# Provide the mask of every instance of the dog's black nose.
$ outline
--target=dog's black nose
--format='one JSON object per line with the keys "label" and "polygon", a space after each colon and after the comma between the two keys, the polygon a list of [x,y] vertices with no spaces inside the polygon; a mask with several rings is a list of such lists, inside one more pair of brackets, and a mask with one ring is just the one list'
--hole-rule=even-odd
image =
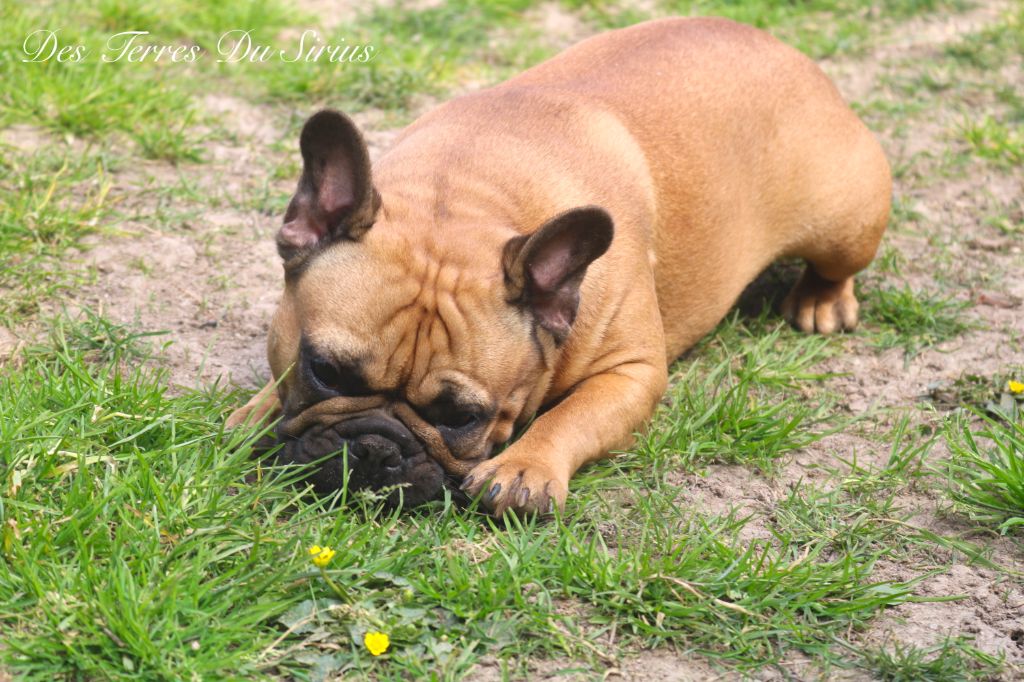
{"label": "dog's black nose", "polygon": [[401,446],[396,442],[380,434],[371,433],[358,436],[351,442],[350,453],[361,460],[368,466],[396,470],[402,466],[403,453]]}

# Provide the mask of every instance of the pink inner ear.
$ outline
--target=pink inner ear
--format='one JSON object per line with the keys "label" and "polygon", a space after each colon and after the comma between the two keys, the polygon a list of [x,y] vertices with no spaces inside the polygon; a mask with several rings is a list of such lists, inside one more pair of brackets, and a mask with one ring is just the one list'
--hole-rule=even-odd
{"label": "pink inner ear", "polygon": [[565,276],[569,265],[570,255],[569,250],[558,250],[551,253],[545,254],[543,259],[531,264],[531,272],[535,285],[542,290],[550,291],[556,288]]}
{"label": "pink inner ear", "polygon": [[303,218],[298,218],[283,224],[279,232],[279,239],[285,243],[295,248],[302,248],[316,244],[324,235],[324,231],[320,229],[317,225]]}
{"label": "pink inner ear", "polygon": [[328,216],[334,216],[353,206],[355,201],[352,173],[347,163],[328,165],[324,170],[322,181],[318,191],[318,200],[320,209]]}

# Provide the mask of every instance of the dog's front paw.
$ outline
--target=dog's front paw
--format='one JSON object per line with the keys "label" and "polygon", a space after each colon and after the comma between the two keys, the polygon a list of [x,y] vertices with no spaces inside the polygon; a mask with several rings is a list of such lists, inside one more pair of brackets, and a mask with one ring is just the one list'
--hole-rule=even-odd
{"label": "dog's front paw", "polygon": [[568,478],[545,463],[534,458],[517,457],[509,452],[477,465],[464,480],[461,488],[475,498],[483,490],[482,503],[499,519],[508,509],[522,516],[537,513],[544,514],[552,512],[556,506],[563,509],[568,492]]}
{"label": "dog's front paw", "polygon": [[853,277],[848,278],[840,282],[833,282],[822,278],[815,273],[812,268],[808,267],[801,279],[782,303],[782,313],[785,318],[801,331],[809,333],[829,334],[841,331],[851,331],[856,327],[858,320],[858,303],[854,294]]}

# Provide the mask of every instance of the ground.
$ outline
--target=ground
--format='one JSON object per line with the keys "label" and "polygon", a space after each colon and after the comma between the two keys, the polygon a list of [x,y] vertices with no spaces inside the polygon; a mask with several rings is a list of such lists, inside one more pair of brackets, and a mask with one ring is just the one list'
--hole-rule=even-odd
{"label": "ground", "polygon": [[[384,49],[372,69],[201,63],[78,65],[20,63],[24,36],[56,17],[62,3],[19,8],[3,20],[0,107],[0,360],[0,628],[0,677],[333,677],[516,679],[710,679],[1017,679],[1024,674],[1024,526],[1024,422],[1011,381],[1024,379],[1024,10],[1012,2],[820,0],[806,5],[646,2],[381,3],[371,9],[307,0],[295,5],[251,2],[229,9],[106,2],[62,28],[62,39],[98,46],[114,32],[145,26],[161,41],[214,47],[221,31],[246,25],[276,44],[292,45],[305,27]],[[564,518],[503,525],[445,502],[411,514],[381,514],[374,499],[312,501],[248,458],[249,434],[224,433],[223,417],[268,377],[263,344],[282,278],[272,238],[299,171],[296,136],[303,118],[322,104],[352,110],[377,158],[403,124],[445,97],[486,86],[596,31],[667,13],[722,13],[763,26],[812,55],[878,136],[895,171],[894,214],[877,260],[858,282],[864,322],[856,333],[830,338],[804,337],[784,326],[773,312],[796,270],[784,263],[759,278],[717,332],[675,364],[669,395],[633,450],[576,478]],[[369,628],[390,633],[391,650],[375,658],[361,644]],[[323,572],[308,562],[311,543],[339,549]],[[1000,462],[1004,485],[987,483],[984,462]]]}

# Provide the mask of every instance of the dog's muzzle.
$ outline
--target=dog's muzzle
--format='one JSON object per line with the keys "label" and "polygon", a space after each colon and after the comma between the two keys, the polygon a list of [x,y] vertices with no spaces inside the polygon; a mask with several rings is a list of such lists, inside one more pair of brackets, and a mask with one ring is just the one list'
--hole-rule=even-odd
{"label": "dog's muzzle", "polygon": [[[278,463],[309,466],[309,473],[303,482],[310,483],[317,494],[328,494],[345,487],[350,491],[388,489],[385,500],[390,504],[412,506],[440,497],[446,482],[446,471],[438,457],[436,439],[425,433],[417,434],[394,414],[395,410],[376,401],[369,405],[344,405],[344,411],[336,400],[321,403],[291,419],[285,418],[278,426],[278,442],[282,444],[277,456]],[[452,458],[445,447],[440,459]],[[413,423],[412,427],[419,431],[421,424]],[[352,407],[363,407],[353,413]]]}

